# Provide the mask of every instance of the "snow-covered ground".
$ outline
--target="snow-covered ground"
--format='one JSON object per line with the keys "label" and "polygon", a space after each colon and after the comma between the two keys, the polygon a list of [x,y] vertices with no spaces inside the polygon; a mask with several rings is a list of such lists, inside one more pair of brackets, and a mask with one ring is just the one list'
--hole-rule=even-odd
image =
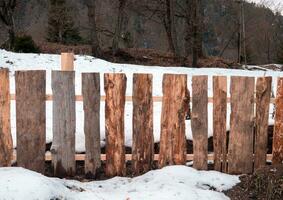
{"label": "snow-covered ground", "polygon": [[[115,64],[99,59],[94,58],[90,56],[76,56],[75,66],[76,76],[75,84],[76,90],[76,94],[81,94],[81,72],[99,72],[101,76],[101,92],[104,96],[103,83],[103,73],[125,73],[127,77],[127,89],[126,94],[130,96],[132,95],[132,77],[133,73],[148,73],[153,74],[153,96],[162,96],[162,78],[164,73],[183,74],[188,74],[188,87],[191,92],[191,77],[194,75],[208,75],[209,79],[208,92],[209,97],[213,96],[212,91],[212,75],[221,75],[228,76],[228,84],[231,76],[251,76],[255,77],[264,76],[273,76],[273,89],[276,90],[276,77],[283,76],[283,72],[271,71],[252,71],[225,69],[213,68],[205,68],[197,69],[181,67],[170,67],[144,66],[125,64]],[[51,83],[51,70],[60,70],[60,55],[44,54],[28,54],[8,52],[4,50],[0,50],[0,66],[10,68],[10,87],[11,93],[15,93],[15,89],[14,72],[17,70],[29,70],[44,69],[47,73],[47,94],[52,94]],[[85,151],[84,140],[83,123],[84,119],[83,106],[82,102],[76,102],[76,151],[81,152]],[[132,143],[132,103],[127,101],[125,111],[125,144],[130,147]],[[159,142],[160,134],[161,102],[154,102],[154,134],[155,142]],[[47,100],[47,142],[52,142],[52,102]],[[15,102],[12,102],[11,111],[11,122],[14,147],[16,147],[16,133],[15,110]],[[101,102],[101,144],[104,145],[105,137],[104,102]],[[212,104],[208,104],[209,118],[209,127],[208,136],[212,136]],[[190,120],[186,121],[186,135],[188,139],[192,139]],[[228,105],[227,129],[229,129],[229,115],[230,109]],[[270,114],[270,118],[269,123],[273,125],[273,120]],[[274,110],[271,105],[270,113]]]}
{"label": "snow-covered ground", "polygon": [[225,174],[214,171],[198,171],[192,168],[184,166],[172,166],[157,170],[151,171],[141,176],[133,178],[127,178],[117,177],[104,181],[97,181],[81,183],[77,181],[54,178],[49,178],[37,173],[21,168],[0,168],[0,200],[56,200],[127,200],[189,200],[223,200],[230,199],[221,192],[231,188],[239,182],[239,177]]}

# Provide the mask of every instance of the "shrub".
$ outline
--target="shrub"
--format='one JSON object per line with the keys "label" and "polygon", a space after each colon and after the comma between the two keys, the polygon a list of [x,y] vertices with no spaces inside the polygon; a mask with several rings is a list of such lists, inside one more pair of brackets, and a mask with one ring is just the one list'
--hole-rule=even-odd
{"label": "shrub", "polygon": [[39,53],[40,51],[38,46],[36,45],[31,36],[27,35],[22,35],[24,36],[16,36],[15,41],[14,50],[15,52],[30,53]]}

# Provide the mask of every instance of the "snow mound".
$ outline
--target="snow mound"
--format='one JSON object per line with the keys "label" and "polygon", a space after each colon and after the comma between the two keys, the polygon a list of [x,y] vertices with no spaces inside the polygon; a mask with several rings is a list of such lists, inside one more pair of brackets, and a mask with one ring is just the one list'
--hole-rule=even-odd
{"label": "snow mound", "polygon": [[127,178],[117,177],[104,181],[95,181],[84,183],[76,181],[53,178],[46,177],[40,174],[21,168],[0,168],[0,200],[22,200],[20,199],[31,200],[39,199],[44,200],[57,199],[80,200],[84,199],[101,200],[105,199],[118,200],[138,200],[142,199],[151,200],[155,200],[159,199],[166,200],[208,200],[221,200],[230,199],[221,192],[231,188],[235,185],[240,182],[238,176],[229,175],[214,171],[198,171],[192,168],[184,166],[170,166],[162,169],[151,171],[141,176],[133,178]]}

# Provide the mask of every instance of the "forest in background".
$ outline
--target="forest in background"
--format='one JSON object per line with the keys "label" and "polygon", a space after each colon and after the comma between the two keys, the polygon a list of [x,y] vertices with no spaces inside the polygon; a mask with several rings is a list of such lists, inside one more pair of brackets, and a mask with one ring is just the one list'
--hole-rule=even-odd
{"label": "forest in background", "polygon": [[159,52],[166,53],[170,52],[177,58],[192,57],[193,66],[197,66],[198,58],[207,57],[220,57],[241,63],[254,64],[283,63],[283,18],[279,11],[275,12],[266,7],[239,0],[117,0],[68,0],[24,0],[20,1],[12,0],[0,0],[0,12],[1,18],[0,43],[4,48],[19,51],[25,51],[27,45],[33,46],[32,51],[39,52],[43,49],[52,51],[51,47],[55,45],[64,46],[81,47],[81,49],[91,46],[92,50],[88,52],[97,57],[103,57],[104,53],[109,51],[115,55],[119,49],[153,49]]}

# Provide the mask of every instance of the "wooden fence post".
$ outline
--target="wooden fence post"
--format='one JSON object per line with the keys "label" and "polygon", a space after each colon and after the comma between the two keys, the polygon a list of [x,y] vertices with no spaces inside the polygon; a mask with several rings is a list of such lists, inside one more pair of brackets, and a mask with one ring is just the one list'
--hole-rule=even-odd
{"label": "wooden fence post", "polygon": [[214,77],[213,78],[213,129],[214,163],[214,169],[221,172],[226,172],[227,160],[226,156],[227,154],[227,141],[226,126],[227,104],[227,77],[223,76],[216,76]]}
{"label": "wooden fence post", "polygon": [[46,92],[46,71],[18,71],[15,73],[16,87],[16,117],[17,139],[17,165],[28,169],[36,171],[40,173],[44,173],[45,169],[45,151],[46,129],[46,104],[45,100]]}
{"label": "wooden fence post", "polygon": [[207,163],[208,157],[207,159],[208,149],[208,110],[207,106],[208,102],[208,94],[207,90],[208,86],[208,76],[192,76],[192,107],[191,120],[191,124],[193,139],[193,150],[194,156],[193,163],[193,167],[200,170],[207,170]]}
{"label": "wooden fence post", "polygon": [[13,151],[13,144],[11,132],[10,117],[10,94],[9,73],[9,69],[0,69],[0,167],[6,167],[11,166]]}
{"label": "wooden fence post", "polygon": [[152,87],[152,75],[148,74],[134,74],[133,77],[133,135],[132,154],[133,174],[138,175],[144,173],[150,170],[153,162],[154,156],[154,148],[153,125],[153,110]]}
{"label": "wooden fence post", "polygon": [[85,154],[85,174],[90,175],[95,175],[96,171],[101,165],[101,161],[100,156],[101,152],[100,141],[100,77],[99,73],[82,73],[82,93],[83,97],[84,119],[85,146],[86,149]]}
{"label": "wooden fence post", "polygon": [[268,136],[268,128],[269,110],[271,94],[271,91],[272,77],[259,77],[261,78],[257,78],[256,87],[256,111],[255,132],[255,157],[254,168],[257,169],[266,165],[266,160]]}
{"label": "wooden fence post", "polygon": [[278,78],[277,94],[276,99],[276,104],[275,121],[273,137],[273,148],[272,153],[273,155],[272,164],[277,164],[282,163],[283,159],[283,78]]}
{"label": "wooden fence post", "polygon": [[61,53],[61,71],[73,71],[74,69],[74,54],[72,53]]}
{"label": "wooden fence post", "polygon": [[231,77],[231,106],[230,133],[229,137],[228,158],[228,173],[234,174],[251,173],[253,172],[253,153],[254,119],[254,91],[255,79],[252,77],[238,77],[234,76],[236,77]]}
{"label": "wooden fence post", "polygon": [[59,177],[70,176],[74,175],[75,171],[75,133],[76,127],[75,104],[75,86],[74,82],[75,78],[75,71],[52,71],[52,79],[53,101],[53,140],[51,149],[52,157],[52,162],[54,169],[54,174]]}
{"label": "wooden fence post", "polygon": [[159,157],[159,168],[163,167],[167,165],[180,164],[185,164],[186,160],[186,146],[185,127],[185,123],[186,115],[188,111],[189,107],[189,93],[187,87],[187,75],[164,74],[163,79],[163,101],[162,105],[161,126],[160,150]]}
{"label": "wooden fence post", "polygon": [[126,83],[127,79],[125,74],[104,74],[104,87],[106,96],[105,109],[105,126],[106,136],[106,175],[111,177],[114,176],[124,176],[126,172],[125,154],[124,139],[124,117],[125,103]]}

